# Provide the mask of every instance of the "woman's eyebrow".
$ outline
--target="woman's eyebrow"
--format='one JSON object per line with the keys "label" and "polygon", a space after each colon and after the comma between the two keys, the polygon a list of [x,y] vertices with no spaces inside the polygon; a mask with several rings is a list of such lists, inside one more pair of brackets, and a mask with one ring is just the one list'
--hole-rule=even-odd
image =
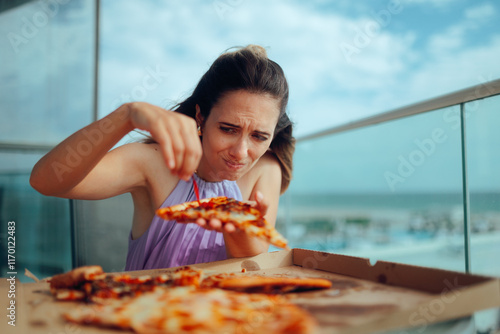
{"label": "woman's eyebrow", "polygon": [[[236,128],[241,128],[241,126],[226,122],[219,122],[220,125]],[[270,136],[271,134],[265,131],[255,130],[254,132],[259,134],[262,135]]]}
{"label": "woman's eyebrow", "polygon": [[240,126],[230,123],[226,122],[219,122],[220,125],[223,125],[231,127],[240,128]]}
{"label": "woman's eyebrow", "polygon": [[266,136],[270,136],[271,134],[267,132],[263,131],[256,130],[255,132],[260,135]]}

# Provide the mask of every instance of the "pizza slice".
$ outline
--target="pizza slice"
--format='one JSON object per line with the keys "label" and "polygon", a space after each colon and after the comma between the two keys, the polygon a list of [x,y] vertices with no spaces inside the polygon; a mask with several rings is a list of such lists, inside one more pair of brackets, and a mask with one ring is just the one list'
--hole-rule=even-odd
{"label": "pizza slice", "polygon": [[158,216],[166,220],[175,220],[180,223],[185,223],[192,222],[199,218],[203,218],[208,221],[213,218],[219,219],[223,225],[231,223],[237,228],[252,236],[262,239],[275,246],[281,248],[289,249],[287,240],[272,226],[267,222],[261,212],[247,203],[223,196],[219,197],[209,198],[180,204],[165,208],[160,208],[155,212]]}
{"label": "pizza slice", "polygon": [[313,333],[317,327],[316,321],[309,313],[280,296],[259,294],[248,294],[217,289],[198,289],[194,287],[174,287],[170,288],[158,288],[137,297],[125,300],[113,300],[107,304],[82,305],[78,308],[64,313],[64,318],[68,321],[80,324],[110,327],[131,330],[137,333],[275,333],[291,333],[300,334]]}
{"label": "pizza slice", "polygon": [[127,274],[105,274],[100,266],[85,266],[77,268],[65,273],[54,276],[50,281],[50,290],[57,300],[61,300],[72,301],[81,300],[97,302],[103,302],[109,299],[119,299],[137,296],[153,290],[157,287],[186,286],[198,287],[200,284],[202,271],[188,266],[176,269],[174,273],[154,275],[145,275],[134,277]]}
{"label": "pizza slice", "polygon": [[284,293],[322,289],[329,289],[333,283],[329,280],[320,278],[298,277],[277,277],[257,275],[244,275],[232,273],[222,273],[209,276],[202,281],[201,288],[217,288],[242,292],[253,293],[280,294]]}
{"label": "pizza slice", "polygon": [[72,288],[80,286],[82,283],[100,278],[106,276],[101,266],[94,265],[92,266],[82,266],[68,272],[53,276],[50,280],[50,284],[51,288]]}
{"label": "pizza slice", "polygon": [[97,279],[101,279],[107,276],[106,275],[100,266],[83,266],[68,272],[53,276],[49,281],[52,294],[59,300],[83,300],[88,296],[83,288],[85,284]]}

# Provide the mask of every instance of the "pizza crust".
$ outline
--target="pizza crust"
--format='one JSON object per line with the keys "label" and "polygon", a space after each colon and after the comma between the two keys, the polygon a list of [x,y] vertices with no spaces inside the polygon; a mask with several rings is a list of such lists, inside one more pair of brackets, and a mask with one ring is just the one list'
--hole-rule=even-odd
{"label": "pizza crust", "polygon": [[85,282],[96,278],[103,277],[104,273],[101,266],[84,266],[75,269],[69,272],[61,274],[54,276],[50,279],[50,284],[51,288],[59,289],[64,288],[69,288],[76,287]]}
{"label": "pizza crust", "polygon": [[200,287],[216,288],[244,292],[253,292],[271,294],[276,294],[301,291],[331,288],[332,282],[326,279],[318,278],[279,277],[275,277],[255,275],[247,275],[227,274],[223,273],[210,276],[204,279]]}

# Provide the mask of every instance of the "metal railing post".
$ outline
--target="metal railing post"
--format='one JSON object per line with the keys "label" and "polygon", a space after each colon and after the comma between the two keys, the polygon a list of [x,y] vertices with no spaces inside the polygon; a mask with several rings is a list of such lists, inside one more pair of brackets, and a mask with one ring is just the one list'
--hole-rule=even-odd
{"label": "metal railing post", "polygon": [[465,266],[465,272],[470,273],[471,269],[470,234],[470,202],[468,182],[467,159],[466,131],[465,107],[464,103],[461,103],[460,106],[461,128],[461,146],[462,168],[462,180],[463,202],[463,211],[464,233],[464,244]]}

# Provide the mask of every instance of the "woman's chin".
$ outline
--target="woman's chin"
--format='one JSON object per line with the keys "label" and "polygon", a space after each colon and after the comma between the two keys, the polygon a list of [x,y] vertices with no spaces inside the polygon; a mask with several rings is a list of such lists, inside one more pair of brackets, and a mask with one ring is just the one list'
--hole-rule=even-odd
{"label": "woman's chin", "polygon": [[240,179],[244,174],[243,171],[223,171],[225,172],[220,172],[218,176],[219,178],[219,179],[223,180],[236,181]]}

